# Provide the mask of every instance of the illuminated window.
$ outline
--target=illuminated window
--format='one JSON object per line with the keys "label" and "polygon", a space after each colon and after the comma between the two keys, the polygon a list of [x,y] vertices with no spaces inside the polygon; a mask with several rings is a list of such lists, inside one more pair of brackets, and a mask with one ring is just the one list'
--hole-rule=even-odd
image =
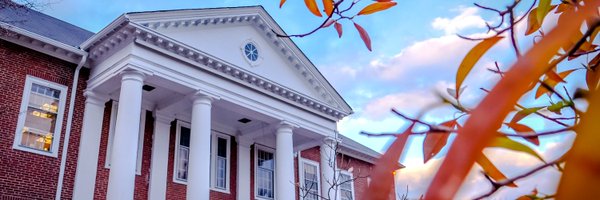
{"label": "illuminated window", "polygon": [[15,149],[56,157],[60,140],[60,133],[63,119],[67,88],[66,86],[61,85],[37,78],[27,75],[23,95],[13,147]]}
{"label": "illuminated window", "polygon": [[[116,120],[118,112],[118,101],[113,100],[112,105],[111,111],[111,115],[109,129],[109,133],[106,157],[105,164],[105,168],[110,168],[111,163],[112,147],[115,132],[116,124]],[[143,142],[145,126],[146,110],[142,108],[140,116],[140,122],[138,138],[137,154],[136,161],[136,174],[141,176],[141,169],[143,149]]]}
{"label": "illuminated window", "polygon": [[274,172],[275,168],[274,153],[267,150],[259,147],[256,151],[255,155],[256,159],[256,170],[255,175],[256,195],[258,198],[267,199],[273,199],[275,191],[274,190]]}
{"label": "illuminated window", "polygon": [[316,162],[304,159],[300,159],[300,178],[301,182],[300,189],[300,198],[304,200],[319,200],[319,192],[320,188],[319,181],[319,164]]}

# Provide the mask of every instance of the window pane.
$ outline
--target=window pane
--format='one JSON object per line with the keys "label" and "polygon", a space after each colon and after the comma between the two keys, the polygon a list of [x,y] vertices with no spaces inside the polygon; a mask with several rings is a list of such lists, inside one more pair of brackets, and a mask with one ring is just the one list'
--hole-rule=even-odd
{"label": "window pane", "polygon": [[190,129],[185,127],[181,127],[180,134],[180,145],[187,147],[189,147],[190,141]]}
{"label": "window pane", "polygon": [[227,140],[223,138],[218,138],[218,144],[217,155],[220,157],[226,158],[227,146]]}
{"label": "window pane", "polygon": [[188,166],[189,150],[188,148],[183,146],[179,146],[178,158],[177,167],[177,178],[183,180],[187,180],[188,170]]}
{"label": "window pane", "polygon": [[59,98],[60,96],[60,90],[55,89],[33,83],[31,89],[32,92],[35,93],[42,95],[49,96],[47,97]]}
{"label": "window pane", "polygon": [[258,156],[258,160],[257,179],[256,177],[257,183],[257,190],[258,196],[269,198],[274,198],[274,165],[273,154],[271,153],[260,150],[257,151]]}
{"label": "window pane", "polygon": [[25,121],[25,127],[31,128],[34,129],[42,134],[50,133],[54,133],[55,129],[55,125],[57,116],[55,113],[52,113],[41,110],[34,108],[28,108],[27,111],[27,115]]}
{"label": "window pane", "polygon": [[224,158],[218,157],[217,160],[217,164],[216,168],[217,174],[216,187],[223,189],[225,189],[227,181],[226,180],[226,164],[227,160]]}
{"label": "window pane", "polygon": [[59,111],[58,110],[59,100],[55,98],[42,95],[35,93],[31,93],[30,97],[29,98],[29,107],[35,108],[55,113]]}
{"label": "window pane", "polygon": [[53,140],[53,136],[49,133],[44,135],[45,134],[40,134],[28,131],[31,129],[24,127],[22,134],[21,141],[21,145],[27,147],[44,151],[50,151],[51,145]]}

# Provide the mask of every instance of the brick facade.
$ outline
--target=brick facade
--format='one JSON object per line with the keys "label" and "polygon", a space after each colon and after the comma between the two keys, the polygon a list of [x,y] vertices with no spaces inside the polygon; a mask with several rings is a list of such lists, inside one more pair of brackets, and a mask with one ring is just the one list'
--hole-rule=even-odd
{"label": "brick facade", "polygon": [[[0,40],[0,94],[2,94],[2,101],[0,105],[0,153],[0,199],[54,199],[58,178],[67,118],[72,83],[76,65],[52,57],[15,44]],[[12,148],[14,141],[18,117],[27,74],[32,76],[63,85],[68,87],[64,116],[60,134],[61,140],[58,150],[58,157],[53,157],[17,150]],[[75,112],[73,118],[67,161],[65,172],[63,190],[63,198],[70,199],[73,188],[79,142],[83,113],[85,99],[82,94],[85,88],[89,73],[87,69],[82,69],[80,74],[77,97],[75,103]]]}

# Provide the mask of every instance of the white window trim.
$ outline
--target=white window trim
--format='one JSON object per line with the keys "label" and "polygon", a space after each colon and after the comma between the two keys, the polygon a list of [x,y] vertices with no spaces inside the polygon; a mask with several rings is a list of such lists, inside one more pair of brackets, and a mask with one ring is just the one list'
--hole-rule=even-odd
{"label": "white window trim", "polygon": [[[350,182],[352,190],[352,200],[356,200],[355,195],[354,179],[353,174],[348,171],[339,169],[339,173],[340,175],[342,174],[350,176],[351,181]],[[338,199],[341,199],[341,185],[338,185]],[[340,180],[340,178],[337,179]]]}
{"label": "white window trim", "polygon": [[[211,172],[210,183],[210,190],[230,194],[230,190],[231,162],[231,136],[226,134],[211,130],[211,155],[210,168]],[[211,175],[215,173],[216,165],[216,145],[217,138],[222,138],[227,140],[227,147],[226,180],[226,190],[214,187],[216,181],[216,177]],[[177,120],[176,125],[176,135],[173,164],[173,174],[172,178],[174,183],[182,184],[183,185],[187,185],[187,180],[182,180],[177,178],[177,165],[178,151],[180,143],[181,127],[191,129],[190,123],[184,122],[180,120]]]}
{"label": "white window trim", "polygon": [[275,159],[275,149],[254,143],[254,193],[255,199],[264,200],[272,200],[276,198],[266,198],[258,196],[257,172],[258,170],[258,150],[268,152],[273,154],[274,164],[273,173],[274,171],[273,182],[274,186],[273,188],[274,192],[273,190],[274,197],[276,197],[277,190],[276,175],[276,168],[277,168]]}
{"label": "white window trim", "polygon": [[[105,168],[110,169],[110,162],[111,157],[112,149],[113,138],[115,133],[117,113],[118,105],[118,101],[113,100],[111,110],[109,130],[109,135],[107,145],[105,161]],[[138,138],[138,144],[136,162],[136,175],[141,175],[142,160],[143,154],[143,147],[145,128],[146,114],[146,110],[142,108],[140,116],[140,124]]]}
{"label": "white window trim", "polygon": [[[230,178],[231,148],[231,136],[221,133],[217,132],[213,130],[212,132],[211,151],[211,183],[210,185],[212,190],[218,191],[224,193],[230,194]],[[226,175],[226,182],[225,189],[217,188],[216,185],[216,165],[218,145],[218,138],[227,139],[227,147],[226,145],[227,150]]]}
{"label": "white window trim", "polygon": [[186,128],[191,129],[191,125],[188,123],[178,120],[177,119],[176,126],[176,137],[174,149],[173,169],[173,182],[185,185],[187,185],[187,181],[186,180],[182,180],[177,178],[177,168],[178,170],[177,161],[180,143],[180,137],[181,127],[185,127]]}
{"label": "white window trim", "polygon": [[[255,67],[259,66],[261,64],[264,59],[262,55],[262,49],[259,45],[258,43],[251,39],[246,39],[241,45],[240,47],[242,56],[244,59],[250,66]],[[249,43],[250,43],[255,46],[258,51],[258,57],[256,61],[253,61],[248,58],[247,57],[245,53],[245,46]]]}
{"label": "white window trim", "polygon": [[[61,137],[62,125],[68,87],[42,79],[28,75],[27,74],[23,92],[21,105],[18,119],[16,132],[13,145],[13,149],[15,149],[33,153],[47,156],[56,157],[58,156],[58,150],[60,142]],[[21,146],[22,132],[25,123],[25,119],[27,115],[27,110],[29,103],[29,99],[33,83],[44,86],[52,88],[60,91],[59,103],[58,110],[52,144],[50,150],[48,152],[27,147]]]}
{"label": "white window trim", "polygon": [[[321,182],[320,178],[321,174],[320,169],[320,165],[319,163],[308,159],[302,158],[300,157],[302,156],[298,156],[299,164],[299,171],[300,185],[302,188],[305,184],[304,171],[304,163],[315,166],[317,170],[316,172],[317,174],[317,185],[318,183],[317,190],[317,194],[319,199],[321,196]],[[302,192],[302,190],[301,188],[299,194],[299,198],[302,198],[302,196],[300,196]]]}

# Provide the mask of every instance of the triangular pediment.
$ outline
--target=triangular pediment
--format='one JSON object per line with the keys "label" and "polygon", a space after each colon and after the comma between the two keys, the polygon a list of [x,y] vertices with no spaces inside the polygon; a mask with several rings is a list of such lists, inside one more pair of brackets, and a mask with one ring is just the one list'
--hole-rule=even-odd
{"label": "triangular pediment", "polygon": [[[120,23],[135,27],[134,34],[140,35],[141,39],[165,47],[178,54],[185,52],[187,57],[194,56],[194,60],[198,62],[205,62],[218,68],[230,76],[248,76],[250,81],[258,80],[258,85],[263,89],[267,89],[267,93],[288,99],[334,116],[339,119],[352,113],[351,108],[335,90],[318,70],[294,43],[288,38],[275,36],[274,32],[283,33],[281,29],[262,7],[258,6],[245,7],[208,9],[195,9],[160,11],[126,13],[110,25],[118,28]],[[102,40],[102,35],[98,34],[97,38],[87,41],[84,46],[97,44],[93,41]],[[265,85],[261,85],[264,79]]]}

